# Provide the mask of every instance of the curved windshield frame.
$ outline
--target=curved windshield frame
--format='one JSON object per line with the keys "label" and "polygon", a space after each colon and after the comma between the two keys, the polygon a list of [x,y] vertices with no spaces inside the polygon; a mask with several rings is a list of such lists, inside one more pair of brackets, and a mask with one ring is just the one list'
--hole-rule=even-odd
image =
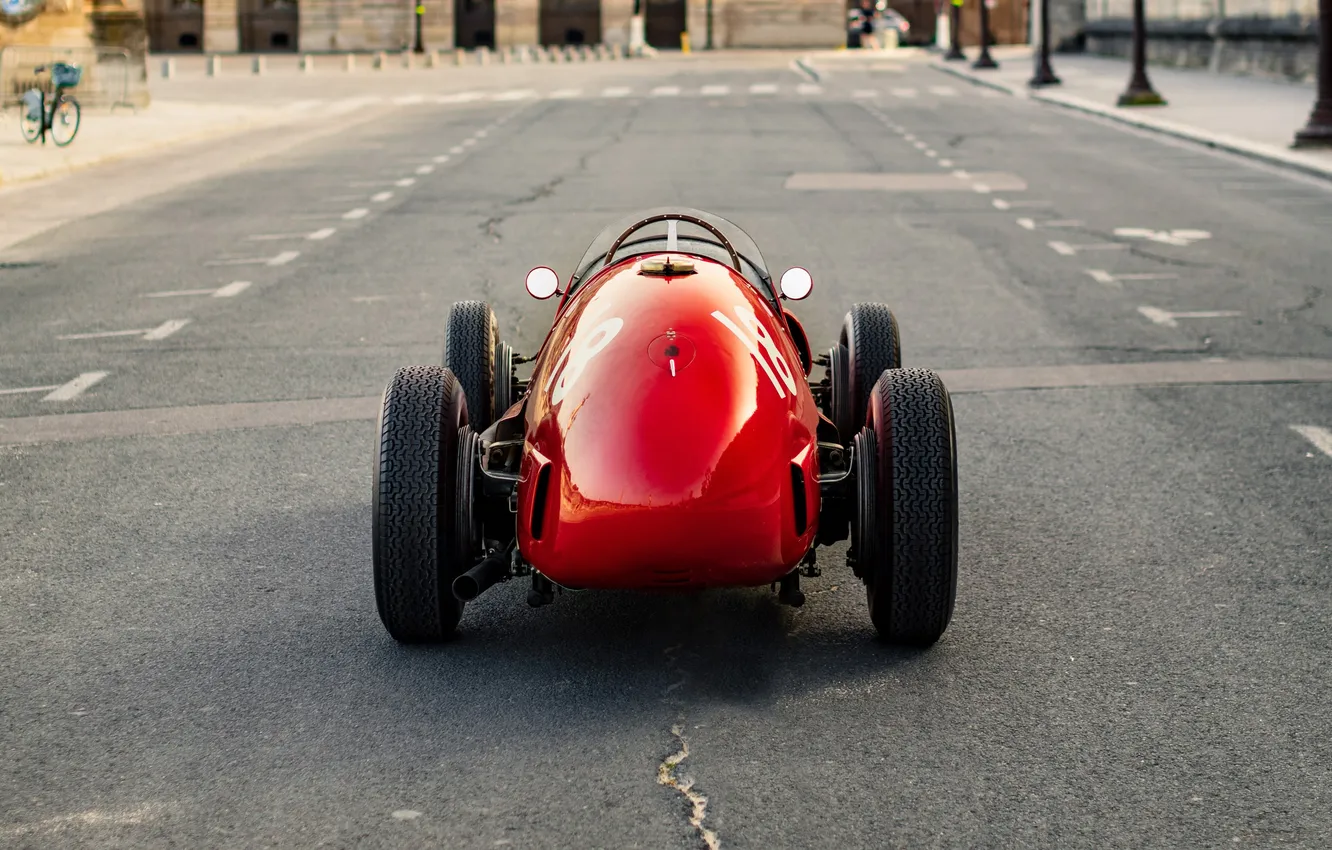
{"label": "curved windshield frame", "polygon": [[[765,263],[755,241],[735,223],[702,210],[682,207],[663,207],[643,211],[625,217],[613,223],[601,232],[582,255],[570,280],[567,294],[572,294],[585,280],[606,265],[606,254],[616,238],[637,223],[656,216],[677,214],[699,218],[717,228],[731,244],[742,260],[741,274],[755,284],[764,297],[775,302],[778,297]],[[619,248],[609,264],[640,255],[663,252],[665,248],[667,221],[649,225],[631,235]],[[712,258],[729,265],[730,261],[724,249],[712,234],[686,222],[681,222],[684,230],[678,237],[678,250]]]}

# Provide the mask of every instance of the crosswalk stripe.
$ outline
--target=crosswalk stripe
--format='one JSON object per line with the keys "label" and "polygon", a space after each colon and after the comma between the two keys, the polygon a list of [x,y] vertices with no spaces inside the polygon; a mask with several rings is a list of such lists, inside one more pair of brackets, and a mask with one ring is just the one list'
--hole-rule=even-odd
{"label": "crosswalk stripe", "polygon": [[654,96],[676,96],[680,94],[680,88],[676,86],[661,86],[653,89],[651,93]]}
{"label": "crosswalk stripe", "polygon": [[603,97],[614,98],[627,96],[631,93],[631,89],[624,87],[610,87],[603,90],[602,95]]}
{"label": "crosswalk stripe", "polygon": [[749,92],[752,94],[775,94],[778,88],[775,84],[753,84],[749,86]]}
{"label": "crosswalk stripe", "polygon": [[708,85],[702,87],[701,92],[702,96],[720,96],[728,94],[730,90],[729,86],[721,85]]}

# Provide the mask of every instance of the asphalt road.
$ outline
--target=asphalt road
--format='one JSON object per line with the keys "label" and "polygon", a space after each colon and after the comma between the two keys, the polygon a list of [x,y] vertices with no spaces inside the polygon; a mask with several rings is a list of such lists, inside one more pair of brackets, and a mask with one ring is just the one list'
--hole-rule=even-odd
{"label": "asphalt road", "polygon": [[[68,204],[69,221],[0,251],[0,391],[0,427],[0,846],[702,848],[706,834],[723,847],[1325,847],[1332,835],[1332,610],[1332,444],[1332,387],[1332,315],[1329,187],[970,87],[917,63],[831,63],[817,85],[766,55],[637,66],[627,82],[612,65],[543,71],[538,97],[414,103],[351,116],[291,140],[233,139],[0,195],[0,214],[13,221],[30,204]],[[671,203],[715,210],[752,232],[774,270],[802,264],[815,274],[815,296],[795,307],[817,348],[828,345],[853,301],[887,301],[899,315],[907,364],[998,377],[990,390],[957,393],[963,550],[956,616],[942,641],[926,652],[893,651],[874,639],[861,591],[833,548],[802,610],[781,607],[765,588],[680,598],[585,592],[532,611],[518,582],[498,587],[467,608],[459,641],[429,649],[395,646],[378,623],[370,577],[369,508],[374,423],[357,403],[312,425],[300,400],[376,397],[398,365],[437,362],[449,303],[484,296],[519,352],[539,346],[553,307],[526,298],[522,275],[539,263],[567,272],[587,241],[616,215]],[[791,176],[832,174],[923,175],[909,191],[786,189]],[[1139,376],[1183,362],[1205,376],[1179,386],[1116,386],[1076,367],[1138,363]],[[679,771],[706,800],[700,829],[682,792],[659,783],[659,766],[688,747]],[[1307,378],[1228,383],[1234,364],[1277,364]],[[1011,376],[1045,365],[1068,386],[1030,392]],[[242,402],[268,427],[235,428]],[[549,98],[573,77],[588,96]]]}

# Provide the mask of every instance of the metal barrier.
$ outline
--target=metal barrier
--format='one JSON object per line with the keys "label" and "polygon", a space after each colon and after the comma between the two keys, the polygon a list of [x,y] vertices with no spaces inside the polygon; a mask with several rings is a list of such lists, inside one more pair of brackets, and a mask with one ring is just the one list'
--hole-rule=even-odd
{"label": "metal barrier", "polygon": [[111,48],[10,45],[0,49],[0,108],[20,104],[23,92],[36,87],[51,94],[53,87],[49,72],[38,76],[34,68],[62,62],[80,66],[83,72],[80,84],[71,90],[82,106],[93,109],[125,107],[136,110],[148,102],[147,70],[146,57],[136,62],[128,50]]}

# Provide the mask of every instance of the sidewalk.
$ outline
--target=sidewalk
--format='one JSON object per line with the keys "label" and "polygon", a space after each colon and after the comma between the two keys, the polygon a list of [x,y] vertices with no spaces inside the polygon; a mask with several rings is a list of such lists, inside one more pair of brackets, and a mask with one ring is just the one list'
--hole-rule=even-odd
{"label": "sidewalk", "polygon": [[21,136],[18,110],[12,108],[0,114],[0,187],[35,180],[164,148],[290,122],[299,118],[289,111],[273,106],[255,106],[158,101],[138,114],[124,109],[115,112],[89,111],[83,114],[78,134],[68,147],[58,148],[48,139],[46,144],[26,142]]}
{"label": "sidewalk", "polygon": [[937,59],[930,64],[939,70],[1014,95],[1097,115],[1125,124],[1198,143],[1315,176],[1332,179],[1332,151],[1296,151],[1289,148],[1297,130],[1304,127],[1316,98],[1313,85],[1213,74],[1208,72],[1148,66],[1148,75],[1154,89],[1166,99],[1167,106],[1119,108],[1114,104],[1128,83],[1131,67],[1127,61],[1101,57],[1054,55],[1050,61],[1062,85],[1030,90],[1026,84],[1033,74],[1033,58],[1029,47],[992,49],[1000,69],[979,72],[970,67],[977,50],[968,50],[968,62],[947,63]]}

